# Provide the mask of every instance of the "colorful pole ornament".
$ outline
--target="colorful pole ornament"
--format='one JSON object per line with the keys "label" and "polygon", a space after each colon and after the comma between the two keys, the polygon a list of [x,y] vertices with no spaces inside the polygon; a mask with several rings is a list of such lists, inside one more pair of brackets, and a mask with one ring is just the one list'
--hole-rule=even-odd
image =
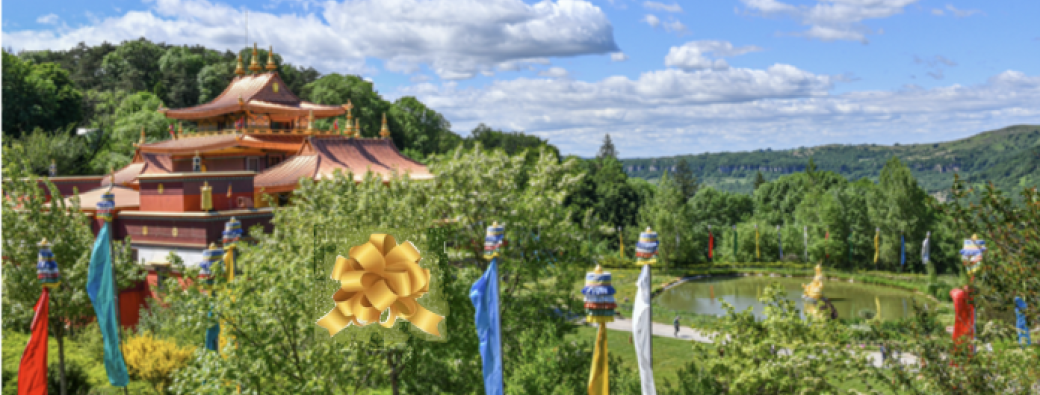
{"label": "colorful pole ornament", "polygon": [[609,391],[606,324],[613,321],[616,306],[614,295],[616,291],[611,285],[611,272],[604,272],[598,264],[593,272],[587,273],[585,287],[581,290],[584,295],[585,306],[587,313],[586,321],[599,324],[588,386],[589,395],[608,395]]}
{"label": "colorful pole ornament", "polygon": [[636,248],[636,265],[656,264],[657,250],[659,246],[658,238],[658,234],[648,227],[645,232],[640,233]]}
{"label": "colorful pole ornament", "polygon": [[1017,295],[1014,300],[1015,304],[1016,322],[1016,326],[1018,334],[1018,339],[1020,346],[1031,346],[1031,336],[1026,317],[1025,311],[1028,307],[1025,301]]}
{"label": "colorful pole ornament", "polygon": [[783,259],[782,237],[780,225],[777,225],[778,246],[779,252],[779,257],[778,261],[782,261]]}
{"label": "colorful pole ornament", "polygon": [[37,269],[37,275],[38,279],[41,283],[42,287],[47,288],[57,288],[60,284],[61,278],[60,273],[52,252],[50,249],[51,244],[45,238],[38,244],[39,250]]}
{"label": "colorful pole ornament", "polygon": [[[422,259],[419,252],[411,242],[399,245],[390,234],[372,234],[368,243],[350,248],[348,259],[338,255],[330,277],[341,283],[341,288],[332,296],[337,305],[318,321],[317,325],[327,329],[331,337],[351,324],[361,327],[377,322],[388,329],[394,325],[399,316],[425,332],[439,337],[438,325],[444,317],[436,314],[419,305],[416,300],[428,292],[430,277],[430,270],[421,268],[417,263]],[[386,321],[380,322],[380,317],[384,311],[389,311]]]}
{"label": "colorful pole ornament", "polygon": [[242,223],[233,216],[229,221],[225,223],[225,228],[222,234],[222,242],[225,248],[236,246],[238,241],[240,241],[244,233],[241,224]]}
{"label": "colorful pole ornament", "polygon": [[971,277],[972,281],[976,272],[980,270],[983,257],[983,253],[987,250],[984,240],[979,240],[977,235],[973,235],[971,239],[965,239],[962,250],[960,252],[962,256],[962,262],[964,265],[966,270]]}
{"label": "colorful pole ornament", "polygon": [[494,258],[499,256],[504,242],[504,225],[500,225],[495,221],[493,225],[487,228],[484,249],[484,259],[491,260]]}
{"label": "colorful pole ornament", "polygon": [[504,226],[496,223],[486,229],[485,256],[490,256],[491,262],[486,272],[471,287],[470,298],[475,308],[475,320],[477,332],[480,342],[480,351],[483,364],[483,375],[486,395],[504,395],[504,388],[502,367],[501,334],[499,294],[499,279],[497,265],[500,258],[498,252],[503,242]]}
{"label": "colorful pole ornament", "polygon": [[129,381],[127,369],[120,347],[119,330],[119,324],[117,316],[117,306],[115,302],[116,293],[111,250],[111,222],[113,218],[114,204],[114,195],[111,191],[113,183],[97,205],[97,217],[104,221],[92,249],[86,287],[86,291],[92,302],[103,337],[104,353],[103,359],[110,384],[117,387],[126,387]]}

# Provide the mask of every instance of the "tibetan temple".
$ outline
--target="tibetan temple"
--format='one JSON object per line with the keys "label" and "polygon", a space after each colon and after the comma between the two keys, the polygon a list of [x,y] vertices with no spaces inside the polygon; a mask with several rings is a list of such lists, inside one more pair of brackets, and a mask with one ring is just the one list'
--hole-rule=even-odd
{"label": "tibetan temple", "polygon": [[[270,232],[273,208],[265,206],[265,194],[285,204],[301,178],[321,179],[332,176],[334,172],[351,173],[359,183],[369,171],[387,180],[394,174],[406,174],[413,179],[428,180],[434,178],[425,166],[402,155],[392,143],[384,114],[380,138],[361,138],[359,123],[352,118],[350,102],[340,106],[322,105],[303,101],[288,89],[278,74],[271,55],[264,70],[258,63],[255,44],[250,72],[246,72],[239,56],[236,76],[225,90],[211,102],[188,108],[158,110],[170,119],[195,123],[197,132],[185,134],[180,126],[170,140],[146,144],[143,129],[140,143],[136,144],[132,163],[105,176],[57,177],[52,167],[52,181],[67,199],[78,188],[81,209],[92,216],[103,194],[110,190],[115,197],[113,237],[120,240],[131,237],[135,259],[149,268],[149,284],[156,285],[158,276],[168,268],[167,256],[172,252],[178,255],[186,266],[196,266],[203,260],[203,252],[210,244],[221,245],[222,230],[234,217],[244,230],[260,225]],[[123,325],[136,325],[138,313],[135,304],[143,303],[144,295],[129,295],[135,290],[122,290]],[[314,130],[315,120],[338,116],[346,113],[346,129],[331,131]],[[150,287],[142,284],[137,291],[148,295]],[[94,227],[95,234],[100,228],[98,219]]]}

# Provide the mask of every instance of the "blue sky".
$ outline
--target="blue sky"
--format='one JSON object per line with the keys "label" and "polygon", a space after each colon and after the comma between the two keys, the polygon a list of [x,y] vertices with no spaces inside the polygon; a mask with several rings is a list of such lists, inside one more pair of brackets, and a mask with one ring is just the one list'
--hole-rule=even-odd
{"label": "blue sky", "polygon": [[72,1],[38,0],[2,4],[3,47],[17,50],[66,49],[81,41],[92,44],[144,37],[173,44],[199,44],[222,50],[243,45],[245,10],[250,14],[250,42],[271,46],[293,63],[313,66],[324,73],[358,73],[371,79],[388,100],[412,94],[446,116],[457,133],[467,135],[480,121],[496,128],[525,131],[547,138],[567,154],[592,155],[608,132],[625,158],[767,148],[779,149],[835,143],[904,143],[946,141],[1013,124],[1040,123],[1040,7],[1037,1],[821,0],[584,1],[456,0],[267,1],[157,0]]}

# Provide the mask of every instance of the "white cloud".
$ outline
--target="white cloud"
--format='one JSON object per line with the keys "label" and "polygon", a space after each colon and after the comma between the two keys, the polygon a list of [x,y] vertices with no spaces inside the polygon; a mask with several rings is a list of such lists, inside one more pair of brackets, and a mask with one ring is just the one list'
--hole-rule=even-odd
{"label": "white cloud", "polygon": [[646,23],[655,28],[660,25],[660,19],[657,17],[651,14],[647,14],[641,21]]}
{"label": "white cloud", "polygon": [[610,55],[611,61],[614,62],[622,62],[628,60],[629,58],[625,53],[621,52],[616,52],[611,54]]}
{"label": "white cloud", "polygon": [[686,32],[687,32],[687,28],[684,24],[677,20],[673,20],[663,24],[666,31],[677,33],[681,35]]}
{"label": "white cloud", "polygon": [[940,55],[935,55],[933,58],[923,59],[916,55],[914,57],[914,62],[917,64],[924,64],[930,67],[936,67],[940,65],[940,64],[952,67],[958,65],[958,63],[952,60]]}
{"label": "white cloud", "polygon": [[934,15],[938,16],[942,16],[946,13],[943,10],[939,9],[932,9],[931,12]]}
{"label": "white cloud", "polygon": [[[520,0],[361,0],[345,2],[327,2],[314,6],[321,14],[279,14],[251,11],[249,16],[251,29],[249,38],[263,44],[273,44],[276,51],[292,63],[312,65],[324,72],[360,72],[366,69],[365,58],[381,58],[392,71],[415,72],[423,64],[443,78],[470,78],[480,72],[491,72],[500,64],[523,59],[610,53],[618,51],[613,35],[613,27],[599,8],[584,0],[548,0],[529,5]],[[244,11],[222,3],[205,0],[155,0],[148,11],[129,11],[120,16],[107,18],[76,29],[3,31],[3,43],[16,49],[67,49],[82,41],[89,45],[148,37],[151,41],[173,44],[199,44],[212,48],[239,48],[242,44]]]}
{"label": "white cloud", "polygon": [[805,37],[825,41],[834,41],[838,40],[868,42],[866,35],[882,33],[874,31],[863,24],[863,20],[887,18],[902,13],[905,7],[920,0],[819,0],[811,7],[793,5],[774,0],[740,0],[747,8],[757,14],[767,17],[787,17],[795,19],[804,25],[808,25],[809,29],[795,34]]}
{"label": "white cloud", "polygon": [[569,74],[566,69],[559,67],[552,67],[548,69],[540,72],[539,71],[538,75],[543,76],[554,78],[563,78],[568,76]]}
{"label": "white cloud", "polygon": [[567,80],[519,79],[493,82],[482,88],[459,89],[457,85],[421,84],[396,91],[397,95],[413,95],[449,118],[457,131],[464,135],[481,121],[493,127],[521,130],[546,138],[567,154],[592,155],[604,133],[610,133],[624,157],[657,156],[717,151],[749,150],[771,145],[774,149],[835,143],[897,142],[906,143],[947,140],[1011,124],[1040,122],[1040,109],[1033,104],[1040,101],[1040,75],[1031,76],[1009,70],[975,86],[954,85],[929,89],[913,86],[891,91],[864,91],[830,95],[836,77],[815,74],[785,65],[776,65],[764,70],[734,68],[690,72],[674,69],[646,72],[636,79],[617,76],[594,82]]}
{"label": "white cloud", "polygon": [[704,40],[700,41],[692,41],[678,47],[671,47],[665,58],[665,66],[676,67],[686,70],[712,69],[723,70],[730,67],[724,59],[711,59],[704,55],[711,53],[720,58],[736,56],[751,52],[759,51],[763,49],[756,46],[747,46],[736,48],[729,42],[712,40]]}
{"label": "white cloud", "polygon": [[680,13],[683,11],[681,6],[677,3],[667,4],[661,2],[653,1],[644,1],[643,6],[648,9],[659,11],[675,13]]}
{"label": "white cloud", "polygon": [[55,13],[50,13],[37,18],[36,22],[42,24],[57,24],[60,18]]}
{"label": "white cloud", "polygon": [[947,4],[946,9],[952,13],[956,17],[961,18],[984,13],[980,10],[961,10],[954,7],[953,5]]}

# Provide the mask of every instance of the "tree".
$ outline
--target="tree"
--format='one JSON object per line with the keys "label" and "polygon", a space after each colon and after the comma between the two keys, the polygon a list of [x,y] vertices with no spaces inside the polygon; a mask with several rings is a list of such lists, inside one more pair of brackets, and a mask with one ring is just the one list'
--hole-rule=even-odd
{"label": "tree", "polygon": [[[389,110],[392,104],[386,101],[375,91],[372,83],[354,75],[344,75],[333,73],[324,76],[304,86],[302,92],[297,92],[303,99],[319,104],[342,105],[350,101],[353,106],[352,114],[355,119],[359,119],[363,137],[378,137],[381,126],[382,115]],[[325,130],[332,129],[332,125],[335,119],[339,119],[340,125],[345,125],[345,115],[334,118],[329,118],[316,121],[316,128]]]}
{"label": "tree", "polygon": [[228,86],[235,76],[234,72],[236,67],[235,60],[212,63],[204,66],[199,71],[197,75],[197,83],[199,92],[197,104],[202,104],[211,101],[220,95]]}
{"label": "tree", "polygon": [[165,52],[165,45],[153,43],[143,38],[132,41],[125,41],[104,57],[101,67],[107,80],[104,86],[135,92],[142,91],[151,91],[161,77],[159,61]]}
{"label": "tree", "polygon": [[80,123],[82,114],[82,93],[76,88],[67,71],[54,63],[37,64],[24,62],[17,57],[3,51],[3,130],[5,134],[16,138],[37,128],[41,128],[49,131],[64,130]]}
{"label": "tree", "polygon": [[[37,276],[38,243],[45,238],[52,243],[51,249],[58,264],[62,279],[60,287],[51,292],[50,321],[48,327],[58,344],[58,362],[64,388],[65,378],[65,340],[70,334],[70,329],[86,324],[94,315],[93,307],[86,293],[86,284],[90,253],[94,240],[89,225],[90,219],[81,212],[78,199],[53,199],[48,203],[48,196],[59,196],[57,189],[49,180],[44,183],[49,193],[39,187],[40,179],[26,171],[27,163],[5,159],[3,174],[10,179],[4,181],[3,218],[2,236],[3,244],[3,282],[2,317],[4,330],[28,331],[41,289]],[[145,274],[131,258],[129,238],[125,243],[116,241],[113,246],[114,274],[120,288],[129,287],[144,279]],[[22,149],[17,146],[4,149],[4,157],[23,157]]]}
{"label": "tree", "polygon": [[171,108],[179,108],[192,106],[199,103],[200,90],[199,75],[202,69],[208,65],[224,63],[225,59],[217,51],[208,50],[200,46],[193,47],[183,46],[169,47],[158,60],[158,65],[161,78],[157,84],[163,84],[163,92],[153,92]]}
{"label": "tree", "polygon": [[[896,157],[892,157],[882,170],[879,182],[874,195],[868,202],[871,221],[879,227],[883,235],[891,235],[881,239],[881,259],[889,269],[903,269],[899,266],[901,249],[899,235],[903,234],[909,240],[923,240],[926,232],[935,225],[934,212],[928,208],[928,201],[933,198],[920,188],[908,168]],[[920,256],[920,243],[906,243],[906,253],[908,257]]]}
{"label": "tree", "polygon": [[692,240],[688,227],[683,225],[688,224],[685,200],[680,184],[670,180],[666,171],[659,183],[652,200],[640,208],[638,229],[643,230],[642,226],[651,226],[659,235],[660,250],[659,259],[669,267],[673,267],[687,256],[686,249],[680,250],[674,236],[679,235],[681,239]]}
{"label": "tree", "polygon": [[675,176],[674,174],[675,181],[683,193],[686,201],[696,195],[698,187],[698,181],[690,168],[688,163],[685,158],[681,158],[676,167]]}
{"label": "tree", "polygon": [[[125,97],[112,112],[112,125],[110,129],[102,132],[108,134],[103,147],[89,164],[95,174],[108,172],[111,168],[120,169],[131,162],[134,152],[133,144],[140,140],[140,133],[143,128],[146,135],[146,141],[153,142],[169,139],[168,129],[171,122],[156,110],[163,104],[159,98],[148,92],[140,92]],[[108,99],[117,99],[119,96],[112,96]]]}
{"label": "tree", "polygon": [[450,149],[451,139],[446,135],[452,135],[450,122],[440,114],[431,109],[414,97],[406,96],[395,101],[388,111],[388,122],[392,137],[396,146],[404,152],[414,152],[420,159],[432,154],[446,152]]}
{"label": "tree", "polygon": [[756,174],[755,181],[754,179],[753,184],[754,190],[756,190],[757,191],[759,187],[767,182],[760,171],[759,170]]}
{"label": "tree", "polygon": [[597,159],[602,159],[609,158],[618,159],[618,154],[616,149],[610,138],[609,134],[606,134],[603,142],[597,155]]}

